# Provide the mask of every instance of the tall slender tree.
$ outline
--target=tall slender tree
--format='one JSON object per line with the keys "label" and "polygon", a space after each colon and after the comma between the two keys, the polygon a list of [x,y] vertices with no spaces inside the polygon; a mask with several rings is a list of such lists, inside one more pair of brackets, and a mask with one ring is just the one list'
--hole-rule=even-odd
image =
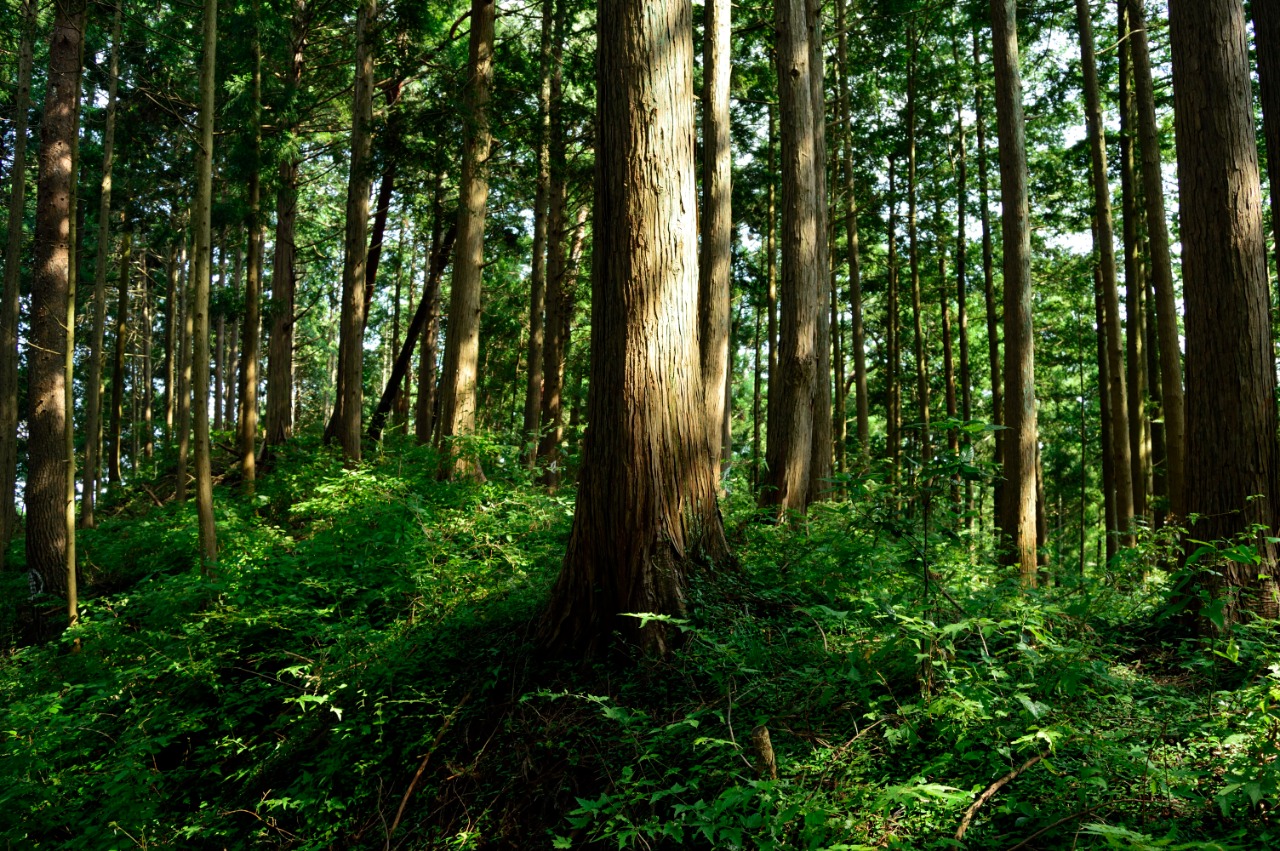
{"label": "tall slender tree", "polygon": [[1027,159],[1015,0],[991,0],[993,44],[1002,205],[1005,365],[1004,504],[1002,508],[1002,531],[1009,541],[1012,563],[1017,566],[1023,584],[1034,587],[1036,580],[1036,458],[1038,439],[1034,386],[1034,359],[1031,306],[1030,241]]}
{"label": "tall slender tree", "polygon": [[475,433],[476,418],[482,276],[484,261],[484,233],[489,189],[488,163],[492,141],[488,111],[493,83],[495,0],[472,0],[468,76],[465,93],[464,139],[456,241],[448,325],[441,386],[441,437],[449,443],[442,457],[440,475],[448,479],[458,475],[484,478],[478,461],[457,450],[451,441]]}

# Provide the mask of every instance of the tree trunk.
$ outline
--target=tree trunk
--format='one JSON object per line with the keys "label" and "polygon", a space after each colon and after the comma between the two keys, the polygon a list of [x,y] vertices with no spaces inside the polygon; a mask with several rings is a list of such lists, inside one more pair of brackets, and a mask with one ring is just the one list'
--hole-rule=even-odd
{"label": "tree trunk", "polygon": [[[277,195],[277,212],[272,269],[271,300],[272,325],[269,337],[266,417],[263,448],[284,443],[292,434],[293,379],[292,374],[293,340],[296,280],[295,266],[296,252],[295,240],[299,159],[290,155],[280,162]],[[291,26],[291,66],[285,81],[285,103],[291,107],[301,86],[304,54],[309,26],[309,18],[306,0],[293,0],[293,16]]]}
{"label": "tree trunk", "polygon": [[351,142],[351,160],[347,195],[342,298],[338,363],[337,392],[331,432],[341,445],[347,464],[358,464],[361,458],[361,418],[363,399],[363,341],[365,322],[365,289],[368,254],[367,232],[369,212],[370,167],[372,144],[372,102],[374,79],[374,64],[370,30],[377,15],[377,0],[361,0],[357,18],[355,72]]}
{"label": "tree trunk", "polygon": [[[414,349],[419,336],[427,325],[431,314],[430,300],[424,299],[419,305],[407,329],[405,338],[398,350],[397,355],[369,425],[368,435],[371,440],[380,441],[386,421],[403,389],[404,379],[408,372]],[[440,250],[435,254],[426,287],[427,291],[439,291],[440,282],[456,235],[456,224],[446,235]]]}
{"label": "tree trunk", "polygon": [[732,187],[730,134],[731,0],[706,0],[703,47],[702,136],[703,144],[701,243],[699,258],[699,341],[711,463],[718,469],[723,453],[721,425],[726,412],[726,388],[729,381],[730,344],[729,325],[732,221]]}
{"label": "tree trunk", "polygon": [[164,383],[165,393],[165,438],[166,446],[171,447],[173,443],[175,422],[176,380],[176,368],[177,337],[175,323],[181,319],[177,309],[179,262],[178,247],[174,246],[170,251],[167,264],[167,284],[165,300],[165,322],[164,341],[165,373]]}
{"label": "tree trunk", "polygon": [[910,56],[907,69],[907,99],[906,104],[908,172],[907,179],[909,262],[910,266],[913,331],[913,349],[916,373],[916,391],[919,421],[919,452],[922,462],[928,462],[931,456],[931,447],[928,368],[923,325],[923,313],[918,236],[918,200],[916,142],[916,67],[919,39],[914,23],[909,26]]}
{"label": "tree trunk", "polygon": [[253,127],[248,194],[248,256],[246,279],[241,372],[240,377],[240,404],[238,429],[241,470],[246,494],[251,495],[255,492],[256,468],[256,444],[258,413],[258,369],[260,354],[261,324],[260,314],[262,267],[262,235],[260,160],[261,138],[261,82],[260,3],[255,0],[253,7],[252,74],[251,87]]}
{"label": "tree trunk", "polygon": [[760,497],[761,505],[775,508],[781,521],[791,512],[803,512],[807,506],[814,453],[815,401],[819,376],[818,327],[827,270],[819,265],[819,242],[826,240],[822,225],[819,171],[824,167],[825,153],[819,147],[812,78],[814,53],[807,0],[781,0],[777,5],[777,52],[780,107],[783,203],[781,305],[778,374],[771,377],[771,390],[778,393],[778,404],[770,406],[767,452],[768,479]]}
{"label": "tree trunk", "polygon": [[213,502],[209,426],[209,357],[211,250],[212,173],[215,108],[215,71],[217,36],[217,0],[205,0],[203,18],[203,52],[200,81],[200,98],[197,121],[196,193],[193,220],[195,235],[192,305],[193,325],[193,380],[195,457],[199,550],[202,572],[209,575],[217,557],[217,546]]}
{"label": "tree trunk", "polygon": [[[235,400],[238,382],[237,378],[239,367],[239,318],[233,314],[225,332],[224,394],[216,402],[223,407],[223,427],[233,431],[237,429],[237,419],[235,415]],[[240,242],[239,228],[237,228],[232,280],[230,294],[233,304],[237,300],[240,290],[244,260],[244,254]]]}
{"label": "tree trunk", "polygon": [[1089,0],[1075,0],[1082,61],[1088,138],[1091,156],[1091,174],[1095,206],[1094,226],[1095,244],[1102,285],[1109,379],[1108,389],[1111,417],[1114,482],[1116,492],[1116,528],[1121,546],[1132,546],[1135,502],[1134,466],[1131,457],[1130,411],[1125,378],[1125,364],[1116,276],[1110,189]]}
{"label": "tree trunk", "polygon": [[[1272,352],[1264,237],[1245,17],[1241,0],[1171,0],[1170,33],[1172,45],[1187,350],[1187,511],[1201,518],[1192,528],[1195,539],[1226,542],[1245,534],[1260,547],[1261,565],[1224,560],[1215,566],[1230,594],[1262,593],[1256,600],[1230,600],[1267,617],[1276,617],[1275,580],[1261,576],[1273,573],[1277,548],[1267,537],[1275,533],[1279,489],[1277,459],[1274,356]],[[1169,434],[1171,488],[1173,493],[1173,435]]]}
{"label": "tree trunk", "polygon": [[475,432],[484,236],[488,194],[488,162],[492,143],[488,111],[494,73],[494,0],[472,0],[469,52],[469,76],[464,97],[465,107],[463,158],[460,182],[456,248],[441,389],[441,433],[443,450],[439,475],[444,479],[462,476],[483,480],[484,475],[478,460],[453,445],[454,439],[468,437]]}
{"label": "tree trunk", "polygon": [[[954,422],[958,417],[958,399],[957,395],[954,350],[954,341],[948,288],[945,284],[947,279],[946,262],[946,222],[943,215],[942,204],[942,195],[935,196],[935,223],[937,240],[939,293],[941,305],[941,319],[944,371],[944,395],[948,419]],[[952,453],[959,452],[959,431],[953,427],[947,430],[948,446]]]}
{"label": "tree trunk", "polygon": [[642,612],[674,616],[685,614],[687,576],[697,558],[721,561],[728,555],[716,501],[716,466],[707,463],[709,440],[699,360],[691,9],[688,0],[655,5],[636,0],[600,0],[598,74],[600,90],[612,95],[597,101],[598,155],[595,218],[591,377],[587,438],[572,537],[541,631],[545,644],[590,651],[602,650],[615,630],[647,651],[661,655],[678,637],[661,621],[645,621],[624,614]]}
{"label": "tree trunk", "polygon": [[898,201],[896,187],[896,159],[890,155],[888,166],[888,194],[886,200],[889,207],[887,230],[887,262],[886,333],[888,350],[886,408],[887,439],[892,481],[897,484],[900,480],[902,434],[901,383],[901,345],[897,234],[898,218]]}
{"label": "tree trunk", "polygon": [[82,102],[82,86],[79,79],[83,70],[84,38],[82,29],[80,39],[74,100],[75,130],[72,135],[71,156],[69,230],[68,295],[63,321],[64,335],[64,409],[66,413],[63,430],[64,456],[66,460],[62,478],[64,487],[63,512],[63,525],[66,544],[63,561],[69,626],[78,625],[78,587],[76,548],[76,487],[74,411],[74,367],[76,316],[76,295],[79,273],[80,242],[83,234],[82,212],[78,203],[78,184],[80,161],[80,140],[79,125]]}
{"label": "tree trunk", "polygon": [[110,419],[106,444],[107,448],[108,482],[117,483],[121,481],[121,443],[124,393],[124,377],[128,339],[129,285],[130,268],[132,260],[132,232],[126,231],[123,235],[121,246],[117,307],[115,318],[115,345],[112,372]]}
{"label": "tree trunk", "polygon": [[6,551],[17,527],[16,497],[17,427],[19,417],[17,344],[20,297],[21,263],[26,181],[26,154],[37,5],[35,0],[23,0],[13,124],[14,138],[13,164],[10,171],[10,189],[2,297],[0,295],[0,569],[4,568]]}
{"label": "tree trunk", "polygon": [[[974,95],[977,150],[975,154],[978,164],[985,311],[988,341],[988,355],[992,401],[991,408],[991,421],[994,426],[1004,426],[1003,382],[1000,355],[1000,320],[997,310],[997,297],[994,280],[994,256],[989,203],[988,163],[982,83],[978,78],[981,69],[979,36],[976,28],[973,33],[973,63],[975,78]],[[997,469],[1004,470],[1004,432],[998,429],[993,436],[993,462]],[[997,514],[1003,504],[1004,480],[996,476],[993,501]]]}
{"label": "tree trunk", "polygon": [[94,316],[90,337],[90,355],[86,381],[85,460],[81,507],[80,526],[87,529],[95,526],[95,508],[100,468],[100,449],[103,352],[106,316],[106,281],[111,239],[110,228],[116,106],[118,84],[121,19],[121,5],[117,3],[113,18],[106,112],[103,134],[103,158],[100,201],[98,214],[97,253],[93,294]]}
{"label": "tree trunk", "polygon": [[812,455],[806,504],[828,498],[831,493],[832,461],[832,400],[830,303],[832,298],[829,243],[830,238],[827,184],[828,155],[825,137],[826,118],[825,110],[823,46],[821,0],[808,0],[807,21],[811,57],[809,74],[815,156],[813,165],[816,204],[814,211],[817,237],[813,261],[817,266],[815,278],[818,286],[815,349],[816,370],[814,387]]}
{"label": "tree trunk", "polygon": [[[959,339],[961,418],[967,423],[973,419],[972,398],[972,376],[969,351],[967,291],[967,241],[968,170],[962,92],[958,76],[955,94],[957,152],[956,159],[957,202],[955,264],[956,268],[957,316],[956,332]],[[966,477],[964,485],[964,507],[965,527],[971,529],[973,513],[973,482]],[[953,36],[952,44],[953,60],[956,67],[960,69],[959,41]],[[963,436],[963,445],[967,450],[971,445],[971,434],[966,431]]]}
{"label": "tree trunk", "polygon": [[[1118,551],[1116,536],[1110,533],[1116,526],[1115,494],[1113,460],[1114,456],[1110,449],[1112,432],[1109,393],[1099,393],[1100,421],[1099,439],[1102,471],[1102,492],[1104,499],[1103,536],[1106,540],[1106,557],[1108,564]],[[1095,290],[1095,322],[1099,331],[1095,334],[1098,383],[1100,387],[1109,386],[1109,371],[1104,329],[1105,323],[1100,272],[1096,264],[1094,268]]]}
{"label": "tree trunk", "polygon": [[153,377],[152,370],[153,334],[153,322],[150,286],[151,282],[148,267],[144,259],[142,282],[142,324],[140,340],[141,350],[142,386],[142,416],[143,420],[142,441],[143,455],[148,459],[154,456],[153,412]]}
{"label": "tree trunk", "polygon": [[1036,489],[1035,462],[1037,442],[1031,302],[1029,209],[1025,132],[1014,0],[991,0],[1002,205],[1005,354],[1005,438],[1004,469],[1005,487],[1002,528],[1012,547],[1011,563],[1017,565],[1022,584],[1033,587],[1036,582]]}
{"label": "tree trunk", "polygon": [[191,278],[194,273],[187,255],[185,236],[179,256],[180,277],[178,286],[177,329],[178,374],[177,395],[177,460],[175,474],[175,500],[180,503],[185,502],[186,496],[191,425],[191,396],[193,361],[192,343],[194,323],[191,308]]}
{"label": "tree trunk", "polygon": [[[1276,217],[1280,209],[1280,10],[1274,2],[1256,0],[1251,5],[1255,49],[1260,87],[1260,98],[1267,157],[1267,169],[1272,215],[1273,252],[1280,258],[1280,220]],[[1280,273],[1280,262],[1276,267]]]}
{"label": "tree trunk", "polygon": [[[768,359],[767,372],[769,384],[767,393],[766,422],[772,422],[775,415],[775,405],[781,402],[781,392],[775,394],[775,382],[780,385],[778,369],[778,297],[777,252],[778,215],[777,206],[777,120],[775,106],[771,101],[767,107],[769,128],[768,149],[768,177],[766,223],[767,233],[765,238],[767,291],[767,333]],[[757,489],[761,483],[757,480]]]}
{"label": "tree trunk", "polygon": [[[1186,516],[1188,495],[1186,467],[1189,452],[1179,344],[1178,320],[1165,209],[1161,154],[1154,102],[1154,89],[1145,20],[1141,3],[1130,0],[1131,40],[1142,154],[1142,171],[1152,278],[1156,299],[1161,376],[1161,389],[1166,457],[1166,476],[1171,515],[1180,518]],[[1205,0],[1206,5],[1221,7],[1223,0]]]}
{"label": "tree trunk", "polygon": [[78,96],[85,11],[83,0],[62,0],[55,4],[55,17],[49,51],[49,74],[41,126],[36,216],[34,270],[31,291],[28,361],[28,464],[24,500],[27,521],[26,557],[34,588],[59,597],[68,593],[66,500],[69,460],[66,443],[66,392],[67,318],[73,252],[71,242],[74,192],[73,153],[79,128]]}
{"label": "tree trunk", "polygon": [[531,287],[527,365],[527,379],[524,405],[522,434],[526,449],[526,462],[531,469],[537,461],[538,426],[543,378],[543,349],[545,337],[547,236],[548,230],[548,197],[550,186],[550,172],[552,41],[555,5],[553,0],[542,0],[540,54],[539,127],[537,156],[538,170],[534,204],[534,232],[531,267]]}
{"label": "tree trunk", "polygon": [[[440,281],[427,274],[425,279],[422,301],[428,312],[422,340],[418,378],[417,405],[415,416],[415,436],[419,446],[430,442],[436,425],[437,385],[437,365],[440,305]],[[433,269],[443,249],[443,176],[437,172],[433,203],[431,255],[428,266]]]}
{"label": "tree trunk", "polygon": [[870,456],[869,411],[859,236],[857,219],[858,211],[852,152],[852,132],[846,6],[846,0],[837,0],[837,67],[840,73],[839,109],[841,126],[842,166],[844,181],[844,207],[852,332],[851,345],[854,362],[854,376],[856,427],[860,464],[865,466]]}
{"label": "tree trunk", "polygon": [[[223,299],[218,298],[218,314],[213,323],[214,350],[213,367],[213,429],[221,431],[223,425],[223,409],[225,354],[225,315],[222,310]],[[225,231],[221,235],[221,242],[217,275],[218,280],[216,292],[223,293],[228,290],[227,277],[227,235]],[[211,296],[211,310],[213,301]]]}

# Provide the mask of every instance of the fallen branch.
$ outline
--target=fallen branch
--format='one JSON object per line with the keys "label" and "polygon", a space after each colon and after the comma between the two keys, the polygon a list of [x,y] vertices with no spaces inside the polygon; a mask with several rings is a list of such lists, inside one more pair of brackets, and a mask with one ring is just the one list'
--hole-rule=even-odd
{"label": "fallen branch", "polygon": [[955,840],[961,840],[978,810],[987,802],[1002,788],[1021,774],[1043,759],[1046,754],[1037,754],[1018,767],[994,782],[983,791],[965,813],[955,835]]}
{"label": "fallen branch", "polygon": [[152,499],[157,507],[163,507],[164,504],[159,497],[155,494],[153,490],[144,483],[139,482],[140,485]]}
{"label": "fallen branch", "polygon": [[400,823],[407,804],[428,764],[430,758],[441,742],[445,734],[460,711],[469,701],[472,696],[473,691],[468,691],[453,711],[445,720],[430,747],[424,755],[412,780],[403,796],[392,824],[387,833],[384,851],[389,851],[391,838]]}

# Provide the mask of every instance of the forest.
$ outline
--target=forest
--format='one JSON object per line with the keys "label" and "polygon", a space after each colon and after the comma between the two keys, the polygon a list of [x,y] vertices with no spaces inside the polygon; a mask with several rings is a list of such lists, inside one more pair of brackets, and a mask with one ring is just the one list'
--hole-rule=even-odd
{"label": "forest", "polygon": [[1276,387],[1280,328],[1280,3],[1269,0],[265,0],[1,0],[0,5],[0,266],[0,844],[11,849],[1066,849],[1254,849],[1280,846],[1280,431]]}

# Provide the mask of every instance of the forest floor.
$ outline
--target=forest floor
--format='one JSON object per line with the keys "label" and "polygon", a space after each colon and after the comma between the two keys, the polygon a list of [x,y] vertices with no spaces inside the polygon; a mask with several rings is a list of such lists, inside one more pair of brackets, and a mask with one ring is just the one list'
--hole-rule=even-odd
{"label": "forest floor", "polygon": [[[221,557],[211,578],[199,575],[193,506],[171,502],[172,480],[158,477],[114,495],[79,541],[85,584],[82,625],[64,632],[49,614],[39,643],[22,572],[0,576],[0,834],[4,848],[111,849],[150,848],[717,848],[790,849],[1255,848],[1280,846],[1274,811],[1280,791],[1280,639],[1272,624],[1227,625],[1210,638],[1186,637],[1164,616],[1173,586],[1145,549],[1108,571],[1055,569],[1053,587],[1026,592],[942,511],[927,534],[874,479],[848,479],[848,500],[819,505],[794,529],[757,523],[748,491],[733,481],[723,509],[739,565],[695,577],[683,646],[667,660],[615,656],[588,664],[541,655],[531,639],[566,545],[573,509],[572,494],[549,495],[529,482],[512,448],[489,446],[488,484],[437,484],[431,451],[399,444],[352,473],[331,452],[303,439],[278,453],[250,499],[229,475],[217,492]],[[768,729],[778,776],[762,771],[756,729]]]}

